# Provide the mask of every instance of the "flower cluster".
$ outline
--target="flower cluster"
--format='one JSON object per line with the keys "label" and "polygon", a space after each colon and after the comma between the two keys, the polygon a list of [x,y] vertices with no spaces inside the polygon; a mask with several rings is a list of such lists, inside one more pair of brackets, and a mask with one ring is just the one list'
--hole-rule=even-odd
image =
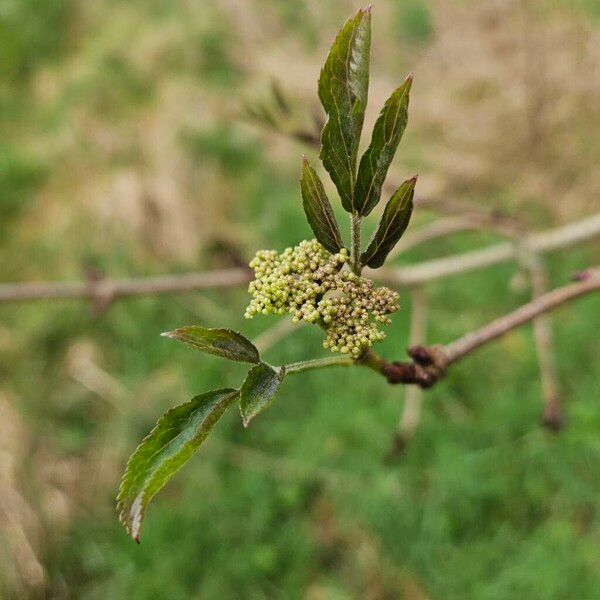
{"label": "flower cluster", "polygon": [[331,254],[315,240],[302,242],[294,248],[288,248],[281,254],[271,250],[259,251],[249,265],[255,271],[255,278],[248,287],[252,298],[244,317],[251,318],[258,314],[291,314],[294,323],[302,321],[321,324],[327,332],[323,345],[334,352],[338,351],[358,358],[366,347],[384,339],[385,335],[379,328],[379,324],[390,324],[387,315],[398,310],[398,293],[383,287],[375,288],[373,282],[355,274],[345,267],[348,257],[347,249],[341,249],[339,253]]}

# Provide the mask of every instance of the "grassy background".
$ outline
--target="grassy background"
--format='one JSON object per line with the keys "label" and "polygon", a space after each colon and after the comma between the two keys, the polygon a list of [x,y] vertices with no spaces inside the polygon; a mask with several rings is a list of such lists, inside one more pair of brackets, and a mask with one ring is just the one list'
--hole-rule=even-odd
{"label": "grassy background", "polygon": [[[247,294],[242,290],[118,301],[98,319],[79,301],[0,306],[0,596],[8,598],[297,598],[590,599],[600,597],[600,474],[599,300],[589,297],[553,316],[559,374],[569,425],[558,437],[539,428],[540,384],[530,328],[523,328],[458,365],[444,382],[427,393],[422,423],[411,446],[398,464],[383,463],[402,407],[403,391],[361,371],[317,372],[287,380],[275,404],[245,432],[234,409],[223,419],[201,452],[159,496],[148,513],[142,546],[133,545],[116,522],[114,498],[126,458],[164,410],[203,390],[239,384],[245,369],[192,351],[157,336],[162,331],[190,323],[232,327],[255,337],[277,321],[271,318],[242,320]],[[353,1],[153,1],[5,0],[0,16],[0,278],[5,281],[71,279],[93,268],[114,277],[227,266],[265,246],[281,249],[311,235],[302,214],[297,178],[301,153],[315,152],[278,134],[243,121],[243,106],[268,100],[273,77],[289,92],[294,111],[288,126],[307,126],[315,107],[318,70],[339,25],[360,4]],[[419,171],[421,194],[469,200],[514,214],[538,229],[573,220],[600,209],[597,131],[600,124],[600,31],[597,2],[471,2],[464,0],[378,0],[375,5],[371,97],[366,132],[389,91],[410,71],[415,71],[409,127],[394,166],[396,179]],[[529,299],[529,290],[516,284],[516,266],[504,266],[431,284],[430,341],[446,342]],[[322,354],[319,332],[300,327],[266,353],[276,364]],[[463,234],[406,253],[397,262],[408,263],[474,248],[497,238],[488,234]],[[553,285],[600,258],[596,243],[548,258]],[[381,349],[386,356],[400,358],[407,343],[411,299],[402,292],[402,306]],[[424,211],[414,216],[413,229],[434,218]]]}

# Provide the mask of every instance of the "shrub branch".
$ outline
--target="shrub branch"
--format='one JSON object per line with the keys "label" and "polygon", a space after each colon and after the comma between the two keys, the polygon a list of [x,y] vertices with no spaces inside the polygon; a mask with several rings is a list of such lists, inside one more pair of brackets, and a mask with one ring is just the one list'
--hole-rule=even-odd
{"label": "shrub branch", "polygon": [[600,290],[600,266],[586,271],[578,277],[579,281],[553,290],[536,298],[512,312],[446,345],[420,346],[413,346],[408,349],[408,353],[412,360],[405,362],[389,362],[372,351],[367,352],[358,362],[385,376],[390,384],[415,384],[427,389],[444,377],[448,367],[480,347],[497,339],[509,332],[560,306],[584,295]]}
{"label": "shrub branch", "polygon": [[[79,299],[97,301],[107,306],[113,301],[126,297],[189,292],[210,289],[225,289],[243,286],[251,280],[252,272],[245,268],[232,268],[201,272],[195,272],[139,278],[114,279],[104,278],[70,282],[33,282],[0,284],[0,303],[60,299]],[[503,263],[518,258],[514,243],[506,242],[492,245],[486,248],[405,266],[384,268],[375,270],[365,269],[367,276],[391,285],[409,287]],[[600,213],[561,227],[528,236],[525,241],[538,255],[564,249],[600,237]]]}

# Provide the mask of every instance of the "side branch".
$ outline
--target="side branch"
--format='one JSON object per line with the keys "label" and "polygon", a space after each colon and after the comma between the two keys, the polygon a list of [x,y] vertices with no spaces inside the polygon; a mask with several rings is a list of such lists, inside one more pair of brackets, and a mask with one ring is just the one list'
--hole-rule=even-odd
{"label": "side branch", "polygon": [[467,335],[444,347],[447,363],[449,365],[481,346],[534,319],[539,316],[583,295],[600,290],[600,268],[596,267],[587,271],[581,276],[582,280],[554,290],[538,297],[511,313],[494,321],[478,330]]}
{"label": "side branch", "polygon": [[[559,384],[554,357],[554,347],[551,322],[548,315],[542,315],[533,320],[533,330],[537,356],[541,380],[544,409],[543,408],[542,421],[543,425],[552,430],[557,431],[561,429],[564,423],[564,418]],[[547,292],[547,275],[545,267],[540,257],[533,255],[530,260],[529,270],[531,285],[532,297],[536,298]]]}
{"label": "side branch", "polygon": [[372,352],[368,352],[360,359],[361,363],[385,376],[390,384],[417,384],[424,388],[431,387],[444,376],[448,367],[480,347],[533,320],[537,317],[575,299],[589,293],[600,291],[600,267],[586,270],[579,278],[579,281],[556,289],[538,297],[514,311],[446,345],[425,346],[415,346],[407,349],[412,362],[389,362]]}
{"label": "side branch", "polygon": [[143,278],[115,279],[101,279],[85,281],[48,283],[42,282],[7,284],[0,284],[0,302],[12,302],[49,299],[75,299],[80,298],[108,303],[122,297],[204,290],[204,289],[238,287],[248,283],[252,277],[251,270],[244,268],[232,268],[204,272],[186,273]]}
{"label": "side branch", "polygon": [[[376,270],[365,269],[367,276],[376,278],[390,285],[406,287],[423,284],[443,278],[489,267],[512,260],[518,259],[519,249],[513,242],[502,242],[485,248],[405,266],[399,267],[387,267]],[[579,221],[549,231],[529,235],[522,242],[534,253],[539,254],[568,248],[585,241],[594,239],[600,236],[600,214],[596,214]]]}
{"label": "side branch", "polygon": [[[0,303],[50,299],[87,299],[102,308],[106,308],[113,300],[132,296],[187,292],[215,288],[223,289],[245,285],[252,279],[251,270],[243,268],[233,268],[204,272],[194,272],[143,278],[113,279],[103,278],[85,281],[61,282],[0,283]],[[410,287],[427,283],[442,278],[480,269],[518,258],[518,250],[512,242],[493,244],[489,247],[452,256],[399,267],[391,267],[374,270],[366,268],[364,272],[367,276],[392,286]],[[580,221],[545,232],[533,234],[522,242],[538,254],[564,249],[600,236],[600,213]]]}

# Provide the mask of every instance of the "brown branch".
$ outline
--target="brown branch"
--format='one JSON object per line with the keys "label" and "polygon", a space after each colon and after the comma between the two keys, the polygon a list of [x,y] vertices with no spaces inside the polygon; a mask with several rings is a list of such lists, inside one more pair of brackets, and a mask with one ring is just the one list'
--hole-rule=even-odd
{"label": "brown branch", "polygon": [[[387,461],[395,461],[403,452],[415,433],[420,421],[423,396],[423,389],[417,385],[408,385],[406,389],[403,410],[397,429],[386,457]],[[426,338],[428,307],[428,296],[426,290],[420,286],[412,290],[411,299],[411,319],[409,337],[409,343],[411,347],[425,344]]]}
{"label": "brown branch", "polygon": [[[123,297],[196,291],[205,289],[239,287],[251,280],[251,271],[243,267],[205,272],[194,272],[143,278],[134,278],[115,280],[103,278],[86,281],[46,283],[14,283],[0,284],[0,303],[48,299],[85,299],[93,301],[104,308],[113,301]],[[368,276],[390,285],[411,287],[449,276],[475,270],[517,258],[519,250],[513,243],[500,243],[485,249],[397,268],[365,269],[364,273]],[[522,241],[538,253],[542,253],[563,249],[600,236],[600,213],[569,225],[546,232],[531,235]]]}
{"label": "brown branch", "polygon": [[12,302],[48,299],[86,299],[96,301],[100,300],[109,302],[124,297],[195,291],[214,288],[223,288],[238,287],[249,282],[251,278],[251,270],[244,268],[233,268],[206,272],[188,273],[142,278],[133,278],[116,280],[104,279],[77,282],[0,284],[0,302]]}
{"label": "brown branch", "polygon": [[528,322],[537,317],[583,295],[600,290],[600,266],[587,271],[580,281],[553,290],[535,299],[509,314],[492,322],[479,330],[468,334],[450,344],[445,346],[445,353],[448,365],[453,363],[480,346],[485,344]]}
{"label": "brown branch", "polygon": [[[418,264],[392,268],[384,268],[376,271],[365,268],[365,274],[370,277],[376,278],[390,285],[408,287],[433,281],[442,278],[471,271],[477,270],[519,258],[520,247],[511,242],[503,242],[480,250],[476,250],[448,257],[423,262]],[[522,240],[522,244],[537,254],[560,250],[600,236],[600,213],[574,223],[547,232],[532,234]]]}
{"label": "brown branch", "polygon": [[530,321],[566,303],[586,294],[600,290],[600,266],[585,272],[578,281],[544,294],[505,316],[498,319],[473,332],[469,333],[447,345],[423,346],[413,346],[407,350],[412,362],[389,362],[369,350],[360,360],[361,363],[385,376],[390,384],[417,384],[424,388],[428,388],[444,377],[448,367],[478,348],[491,342]]}
{"label": "brown branch", "polygon": [[[549,316],[544,314],[533,320],[533,330],[542,388],[544,407],[542,418],[542,425],[554,431],[559,431],[564,426],[564,418],[558,380],[554,358],[554,348],[551,323]],[[537,256],[532,256],[529,270],[532,289],[532,296],[535,299],[547,292],[547,274],[541,259]]]}

